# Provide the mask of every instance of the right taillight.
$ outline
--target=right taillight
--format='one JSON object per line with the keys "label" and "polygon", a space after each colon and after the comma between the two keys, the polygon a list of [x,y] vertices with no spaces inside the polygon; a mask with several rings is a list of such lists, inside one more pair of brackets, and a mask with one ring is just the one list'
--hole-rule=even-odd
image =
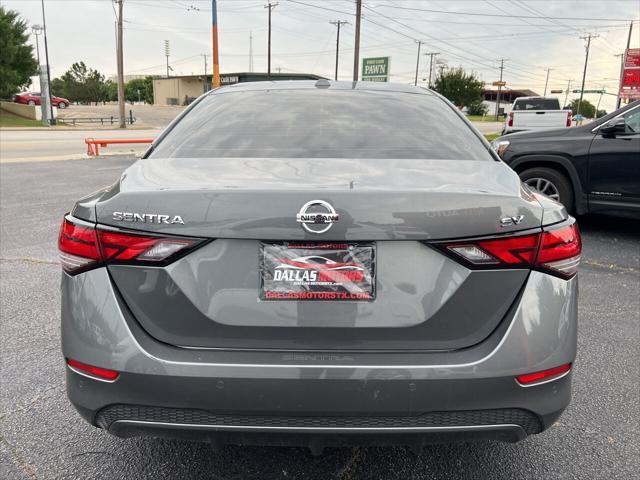
{"label": "right taillight", "polygon": [[581,242],[579,230],[576,223],[570,225],[531,234],[464,241],[449,242],[434,244],[439,248],[461,260],[472,268],[486,269],[505,268],[531,268],[541,270],[568,279],[576,274],[580,260],[581,248]]}
{"label": "right taillight", "polygon": [[508,125],[509,127],[513,127],[513,124],[514,116],[513,112],[510,112],[508,115]]}
{"label": "right taillight", "polygon": [[541,240],[536,261],[536,266],[543,269],[552,271],[561,276],[569,278],[576,274],[580,262],[581,252],[581,238],[577,224],[575,223],[566,227],[545,231],[541,235]]}
{"label": "right taillight", "polygon": [[567,110],[567,114],[566,125],[567,127],[571,127],[572,125],[572,112],[570,109],[568,112]]}
{"label": "right taillight", "polygon": [[104,264],[132,264],[162,266],[175,260],[206,241],[202,239],[167,236],[98,228],[89,223],[65,217],[62,224],[59,237],[60,260],[64,271],[70,274],[76,274]]}

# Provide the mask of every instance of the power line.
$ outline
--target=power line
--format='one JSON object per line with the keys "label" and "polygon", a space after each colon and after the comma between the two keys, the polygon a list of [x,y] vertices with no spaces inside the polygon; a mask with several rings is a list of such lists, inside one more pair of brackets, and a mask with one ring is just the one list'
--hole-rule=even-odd
{"label": "power line", "polygon": [[564,20],[585,21],[613,21],[626,22],[630,20],[627,18],[623,19],[617,18],[604,18],[582,17],[562,17],[540,16],[522,15],[500,14],[494,14],[474,12],[449,11],[411,7],[405,7],[397,5],[383,4],[379,4],[378,7],[382,7],[405,10],[411,11],[415,11],[453,15],[492,17],[511,18],[546,19]]}

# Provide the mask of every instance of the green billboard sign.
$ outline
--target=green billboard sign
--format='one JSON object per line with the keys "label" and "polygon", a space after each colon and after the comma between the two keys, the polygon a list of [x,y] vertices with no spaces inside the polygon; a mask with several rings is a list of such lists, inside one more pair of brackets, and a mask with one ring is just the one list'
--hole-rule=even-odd
{"label": "green billboard sign", "polygon": [[373,58],[363,58],[362,65],[362,72],[361,77],[362,81],[369,81],[388,82],[390,57],[375,57]]}

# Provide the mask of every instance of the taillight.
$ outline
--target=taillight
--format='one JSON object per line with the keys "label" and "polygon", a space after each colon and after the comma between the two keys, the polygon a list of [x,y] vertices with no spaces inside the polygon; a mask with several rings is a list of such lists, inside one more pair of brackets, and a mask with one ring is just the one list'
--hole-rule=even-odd
{"label": "taillight", "polygon": [[513,126],[513,122],[514,116],[513,112],[510,112],[508,115],[508,126],[511,127]]}
{"label": "taillight", "polygon": [[77,272],[91,268],[102,261],[96,232],[94,227],[90,225],[81,223],[73,223],[65,218],[60,229],[58,246],[60,259],[63,268],[67,273]]}
{"label": "taillight", "polygon": [[571,127],[572,125],[572,111],[567,111],[567,116],[566,125],[567,127]]}
{"label": "taillight", "polygon": [[442,243],[438,243],[434,245],[461,260],[472,268],[490,269],[495,268],[534,268],[568,279],[575,275],[580,261],[581,247],[581,241],[577,223],[570,225],[537,233],[524,235]]}
{"label": "taillight", "polygon": [[536,265],[541,268],[549,270],[566,278],[569,278],[576,274],[580,262],[581,254],[581,239],[578,227],[576,223],[567,227],[546,231],[541,234],[541,242],[537,257]]}
{"label": "taillight", "polygon": [[203,239],[198,239],[182,237],[171,237],[110,230],[95,227],[89,224],[67,218],[63,219],[59,239],[60,257],[63,269],[68,273],[75,274],[103,264],[130,264],[165,265],[181,256],[197,246],[203,243]]}

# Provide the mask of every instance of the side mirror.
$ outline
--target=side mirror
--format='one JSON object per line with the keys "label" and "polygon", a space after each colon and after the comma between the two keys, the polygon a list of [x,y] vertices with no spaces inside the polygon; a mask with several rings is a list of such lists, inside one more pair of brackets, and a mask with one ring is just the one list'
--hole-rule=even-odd
{"label": "side mirror", "polygon": [[625,120],[622,116],[617,118],[609,121],[605,123],[601,126],[599,130],[602,134],[609,135],[614,135],[618,134],[625,133]]}

